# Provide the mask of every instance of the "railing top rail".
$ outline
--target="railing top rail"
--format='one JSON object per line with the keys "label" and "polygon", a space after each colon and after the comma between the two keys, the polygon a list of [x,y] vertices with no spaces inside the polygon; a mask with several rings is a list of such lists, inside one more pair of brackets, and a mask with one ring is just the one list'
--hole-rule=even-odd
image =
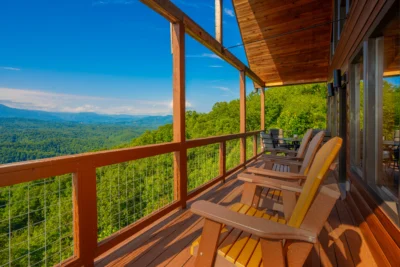
{"label": "railing top rail", "polygon": [[[73,155],[62,156],[44,159],[13,163],[0,165],[0,187],[10,186],[16,184],[69,173],[74,173],[81,169],[90,167],[95,168],[120,163],[154,156],[177,151],[181,148],[181,144],[178,142],[157,144],[127,148],[85,153]],[[243,137],[251,136],[259,133],[259,131],[203,138],[191,140],[184,142],[185,149],[208,145],[230,140]]]}
{"label": "railing top rail", "polygon": [[248,132],[244,133],[232,134],[228,135],[211,137],[195,139],[186,141],[186,148],[194,148],[196,147],[208,145],[230,140],[239,138],[244,137],[252,136],[257,134],[261,132],[261,129],[257,131]]}

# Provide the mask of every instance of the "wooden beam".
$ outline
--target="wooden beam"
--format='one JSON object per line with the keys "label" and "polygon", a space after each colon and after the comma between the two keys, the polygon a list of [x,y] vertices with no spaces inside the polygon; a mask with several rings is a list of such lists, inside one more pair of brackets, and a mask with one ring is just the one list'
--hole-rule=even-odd
{"label": "wooden beam", "polygon": [[170,21],[174,23],[179,22],[183,22],[186,32],[192,37],[198,41],[227,62],[237,69],[241,71],[245,71],[247,76],[253,80],[257,84],[256,87],[259,88],[264,86],[265,82],[255,73],[250,69],[229,51],[224,48],[220,43],[189,17],[169,0],[139,0],[160,14]]}
{"label": "wooden beam", "polygon": [[185,30],[184,25],[180,22],[179,22],[172,25],[172,39],[173,61],[173,141],[181,143],[179,151],[174,153],[174,193],[175,199],[181,202],[182,208],[186,208],[187,188],[187,152],[185,146],[185,113],[186,109],[185,104],[186,100],[185,95]]}
{"label": "wooden beam", "polygon": [[[240,133],[245,133],[246,131],[246,76],[244,71],[240,71]],[[242,137],[240,140],[240,158],[242,164],[246,161],[246,137]]]}
{"label": "wooden beam", "polygon": [[215,0],[215,37],[218,42],[222,45],[223,45],[223,18],[222,14],[223,6],[223,1],[221,0]]}
{"label": "wooden beam", "polygon": [[261,104],[260,117],[260,122],[261,126],[260,129],[261,131],[265,131],[265,89],[263,86],[260,90],[260,100]]}

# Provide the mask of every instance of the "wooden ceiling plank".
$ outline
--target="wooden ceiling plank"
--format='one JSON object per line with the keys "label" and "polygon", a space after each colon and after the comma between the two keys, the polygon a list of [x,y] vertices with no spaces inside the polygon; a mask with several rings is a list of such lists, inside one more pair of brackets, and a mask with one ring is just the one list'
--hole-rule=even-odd
{"label": "wooden ceiling plank", "polygon": [[278,85],[292,84],[321,81],[326,81],[329,61],[332,0],[307,0],[287,1],[265,0],[232,0],[236,11],[238,22],[250,68],[254,71],[269,85],[273,84]]}

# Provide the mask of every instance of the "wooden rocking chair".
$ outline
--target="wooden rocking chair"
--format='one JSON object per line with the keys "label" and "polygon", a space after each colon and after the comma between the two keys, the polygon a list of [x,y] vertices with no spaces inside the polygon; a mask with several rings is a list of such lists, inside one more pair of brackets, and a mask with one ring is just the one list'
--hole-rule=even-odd
{"label": "wooden rocking chair", "polygon": [[[205,201],[199,201],[194,203],[191,208],[192,212],[205,218],[202,235],[192,244],[191,251],[192,255],[197,255],[194,266],[302,266],[316,241],[317,237],[336,202],[340,195],[336,181],[330,181],[321,185],[338,153],[342,143],[341,138],[335,137],[328,142],[319,150],[307,176],[306,182],[303,187],[293,184],[282,186],[281,182],[274,185],[294,195],[296,198],[284,199],[282,212],[291,214],[284,218],[277,216],[272,216],[265,212],[256,209],[246,200],[232,205],[230,209]],[[263,180],[254,181],[257,185],[269,187],[274,186],[272,181]],[[300,194],[297,200],[296,194]]]}
{"label": "wooden rocking chair", "polygon": [[[303,158],[306,152],[307,147],[311,139],[313,131],[312,129],[308,129],[303,138],[300,146],[298,150],[297,151],[293,150],[277,148],[266,148],[265,147],[264,152],[271,152],[271,154],[265,155],[262,156],[265,158],[285,158],[285,157],[298,160],[304,159]],[[280,156],[276,154],[278,153],[283,153],[286,155],[284,156]]]}

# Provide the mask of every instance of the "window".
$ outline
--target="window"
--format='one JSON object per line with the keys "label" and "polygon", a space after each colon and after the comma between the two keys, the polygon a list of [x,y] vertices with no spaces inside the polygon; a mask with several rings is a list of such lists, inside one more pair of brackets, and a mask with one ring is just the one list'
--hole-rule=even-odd
{"label": "window", "polygon": [[347,18],[348,13],[349,13],[352,1],[350,0],[335,0],[334,3],[332,28],[331,43],[331,54],[330,52],[331,61],[334,54],[339,40],[342,33],[343,27]]}
{"label": "window", "polygon": [[349,67],[350,87],[350,152],[351,170],[361,176],[365,183],[381,202],[381,206],[394,221],[398,221],[399,217],[400,179],[400,50],[400,16],[398,12],[400,1],[398,0],[368,37],[364,40],[362,48],[353,58]]}
{"label": "window", "polygon": [[400,17],[397,13],[381,30],[381,36],[376,39],[376,60],[378,76],[377,88],[379,113],[378,114],[378,135],[381,140],[378,140],[379,158],[378,168],[377,187],[394,200],[398,199],[399,195],[399,161],[400,139]]}
{"label": "window", "polygon": [[351,143],[352,159],[353,167],[355,167],[357,172],[362,176],[363,159],[364,135],[364,81],[363,83],[364,75],[364,66],[363,61],[362,50],[354,61],[351,67],[352,74],[351,103],[351,120],[352,120],[350,132],[351,132],[353,142]]}
{"label": "window", "polygon": [[338,41],[340,38],[340,36],[342,32],[343,26],[345,22],[346,14],[347,16],[346,9],[346,2],[348,2],[348,0],[339,0],[337,4],[338,4],[337,14],[337,18],[338,36]]}

